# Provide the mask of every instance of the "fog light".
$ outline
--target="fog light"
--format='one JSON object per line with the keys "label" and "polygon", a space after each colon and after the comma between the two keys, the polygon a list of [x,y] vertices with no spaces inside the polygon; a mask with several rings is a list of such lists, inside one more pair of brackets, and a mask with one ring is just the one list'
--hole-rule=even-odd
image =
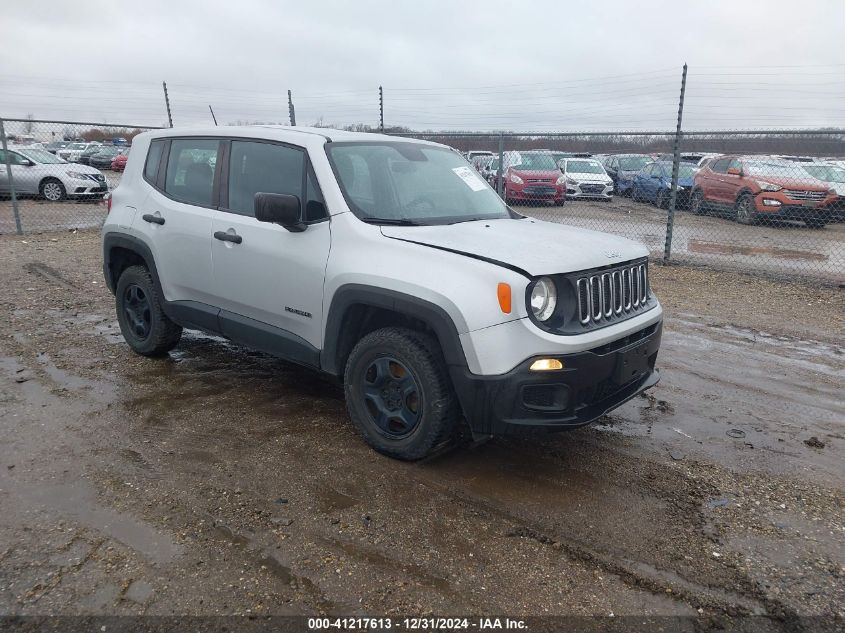
{"label": "fog light", "polygon": [[530,367],[530,371],[546,371],[563,369],[563,363],[557,359],[538,359],[533,362]]}
{"label": "fog light", "polygon": [[774,199],[763,198],[763,205],[766,206],[780,206],[783,204],[779,201]]}

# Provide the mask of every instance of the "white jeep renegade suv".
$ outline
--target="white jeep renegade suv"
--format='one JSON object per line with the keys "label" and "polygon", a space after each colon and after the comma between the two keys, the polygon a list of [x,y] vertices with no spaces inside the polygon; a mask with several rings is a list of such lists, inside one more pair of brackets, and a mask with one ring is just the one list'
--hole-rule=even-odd
{"label": "white jeep renegade suv", "polygon": [[164,355],[178,343],[183,328],[203,330],[333,376],[343,381],[350,418],[365,440],[377,450],[399,459],[419,459],[454,437],[463,420],[477,439],[537,426],[550,430],[570,429],[590,422],[658,382],[655,364],[662,328],[662,308],[649,289],[647,251],[643,246],[615,236],[527,218],[512,211],[462,157],[443,145],[395,137],[320,129],[267,126],[154,131],[136,136],[121,184],[113,193],[103,233],[104,277],[116,297],[117,316],[126,341],[138,354]]}

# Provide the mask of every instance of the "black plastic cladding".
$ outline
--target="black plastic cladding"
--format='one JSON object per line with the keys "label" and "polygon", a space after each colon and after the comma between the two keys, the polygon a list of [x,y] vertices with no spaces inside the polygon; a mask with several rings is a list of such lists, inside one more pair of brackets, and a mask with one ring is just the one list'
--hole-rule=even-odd
{"label": "black plastic cladding", "polygon": [[[601,319],[597,324],[591,320],[588,324],[583,324],[578,313],[579,305],[577,283],[578,279],[622,268],[648,264],[647,257],[621,262],[617,262],[605,266],[569,273],[537,276],[527,285],[525,299],[529,317],[540,329],[554,334],[567,335],[575,335],[607,327],[645,313],[656,305],[649,285],[646,299],[641,306],[612,319]],[[551,318],[544,322],[538,321],[530,307],[530,296],[536,282],[543,277],[547,277],[553,280],[558,295],[556,308]],[[602,311],[605,306],[599,306]]]}

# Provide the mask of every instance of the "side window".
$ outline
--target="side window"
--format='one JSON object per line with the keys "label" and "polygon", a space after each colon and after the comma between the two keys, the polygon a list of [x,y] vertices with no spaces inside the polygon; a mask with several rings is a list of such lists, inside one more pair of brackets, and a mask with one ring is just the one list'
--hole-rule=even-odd
{"label": "side window", "polygon": [[731,159],[726,158],[717,160],[712,163],[710,167],[712,171],[719,173],[726,173],[730,160]]}
{"label": "side window", "polygon": [[153,185],[154,183],[155,185],[164,146],[164,140],[153,140],[150,144],[144,170],[144,178]]}
{"label": "side window", "polygon": [[228,210],[245,215],[254,216],[254,197],[257,192],[291,194],[302,198],[304,153],[302,150],[270,143],[234,140],[231,144],[228,181]]}
{"label": "side window", "polygon": [[741,162],[737,159],[731,159],[728,168],[735,168],[737,169],[742,170],[742,166]]}
{"label": "side window", "polygon": [[184,203],[212,207],[214,174],[218,153],[219,141],[214,139],[172,139],[168,161],[164,189],[163,190],[174,198]]}
{"label": "side window", "polygon": [[309,168],[307,177],[306,200],[304,219],[305,222],[312,222],[321,220],[327,217],[327,211],[324,200],[312,170]]}

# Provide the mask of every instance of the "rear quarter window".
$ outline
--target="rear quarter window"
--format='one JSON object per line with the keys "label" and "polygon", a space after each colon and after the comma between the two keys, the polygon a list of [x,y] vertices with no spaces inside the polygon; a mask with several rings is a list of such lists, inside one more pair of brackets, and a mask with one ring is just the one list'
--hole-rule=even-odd
{"label": "rear quarter window", "polygon": [[144,169],[144,179],[155,185],[160,164],[164,146],[164,140],[154,140],[150,143]]}

